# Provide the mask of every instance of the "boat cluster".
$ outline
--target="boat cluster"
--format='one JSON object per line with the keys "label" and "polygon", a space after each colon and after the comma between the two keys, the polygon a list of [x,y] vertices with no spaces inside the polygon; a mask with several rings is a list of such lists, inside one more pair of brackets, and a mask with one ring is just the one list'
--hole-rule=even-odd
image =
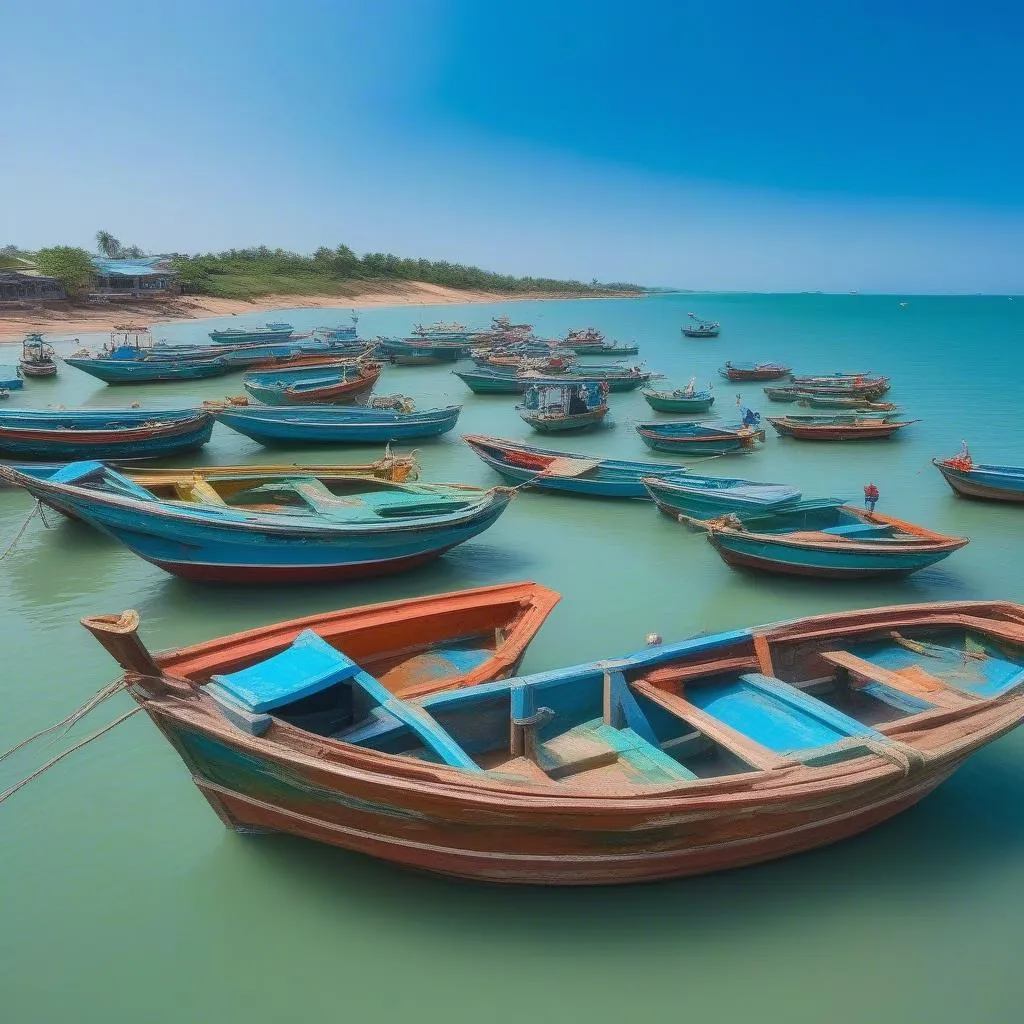
{"label": "boat cluster", "polygon": [[[501,882],[593,884],[664,878],[738,866],[832,842],[886,819],[930,791],[971,753],[1024,720],[1024,607],[990,602],[908,606],[839,613],[664,645],[655,635],[639,653],[531,676],[517,676],[521,658],[559,596],[534,583],[517,583],[326,613],[155,655],[142,644],[136,612],[89,617],[83,624],[126,670],[120,683],[167,737],[223,823],[240,831],[284,831],[452,876]],[[476,368],[454,371],[476,393],[517,395],[522,419],[539,432],[597,429],[606,421],[609,394],[638,388],[653,411],[677,416],[635,425],[642,443],[662,453],[713,458],[754,451],[766,440],[757,412],[739,406],[737,423],[705,422],[716,401],[712,386],[649,387],[654,374],[632,364],[583,362],[588,357],[638,353],[590,328],[553,341],[536,338],[531,326],[497,318],[484,330],[457,324],[417,325],[407,338],[361,342],[353,326],[296,337],[287,323],[212,334],[210,346],[165,346],[128,324],[101,353],[76,354],[65,361],[107,382],[188,379],[242,370],[245,396],[184,410],[16,410],[0,412],[0,477],[45,505],[91,525],[170,574],[207,582],[295,583],[356,578],[409,569],[482,533],[502,515],[518,491],[641,501],[705,536],[728,565],[780,574],[841,579],[913,573],[968,543],[876,512],[877,488],[866,488],[864,509],[777,483],[696,473],[687,465],[597,458],[477,433],[463,440],[503,481],[492,488],[419,482],[416,458],[391,451],[390,443],[452,431],[461,407],[419,410],[407,396],[372,394],[388,363],[436,365],[472,358]],[[729,382],[792,380],[765,389],[767,396],[825,412],[767,419],[780,435],[812,440],[875,439],[907,425],[886,402],[889,380],[859,372],[795,378],[781,363],[725,363],[719,374]],[[166,469],[124,462],[194,452],[209,441],[216,421],[266,445],[383,443],[384,455],[361,465],[269,465]],[[1024,500],[1024,470],[975,464],[967,448],[936,465],[957,492],[977,497]],[[690,336],[714,337],[720,325],[691,316]],[[32,335],[25,346],[53,360],[41,338]]]}

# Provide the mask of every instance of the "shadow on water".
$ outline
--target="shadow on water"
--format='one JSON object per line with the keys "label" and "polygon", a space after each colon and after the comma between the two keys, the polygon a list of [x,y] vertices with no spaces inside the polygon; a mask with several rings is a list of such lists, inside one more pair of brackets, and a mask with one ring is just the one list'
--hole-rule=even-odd
{"label": "shadow on water", "polygon": [[[263,872],[281,897],[302,901],[313,898],[329,911],[374,921],[377,928],[418,931],[427,939],[443,919],[449,933],[472,936],[471,942],[513,943],[534,941],[541,922],[546,942],[559,935],[579,951],[621,941],[621,929],[627,929],[631,943],[656,945],[666,938],[726,939],[739,928],[748,934],[751,927],[777,934],[780,921],[791,919],[795,907],[826,899],[829,913],[856,913],[866,900],[870,904],[888,903],[887,913],[931,903],[936,895],[972,884],[983,885],[986,873],[1016,862],[1024,852],[1024,818],[1012,811],[1024,791],[1024,766],[1002,749],[977,757],[927,800],[876,829],[826,848],[744,869],[644,885],[610,887],[510,887],[463,882],[406,870],[357,854],[289,837],[241,837],[229,835],[206,863],[208,884],[220,887],[220,876],[234,873],[238,857],[246,861],[244,874],[251,882]],[[592,926],[601,921],[616,921],[619,939],[610,939],[607,930]],[[693,934],[692,923],[700,921],[700,935]]]}

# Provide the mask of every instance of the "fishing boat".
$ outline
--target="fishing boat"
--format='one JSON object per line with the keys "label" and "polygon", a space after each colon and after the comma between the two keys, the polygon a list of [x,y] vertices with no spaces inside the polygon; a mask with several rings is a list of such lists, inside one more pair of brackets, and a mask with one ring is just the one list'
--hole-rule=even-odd
{"label": "fishing boat", "polygon": [[775,402],[794,403],[809,392],[790,386],[773,386],[762,388],[763,392],[769,400]]}
{"label": "fishing boat", "polygon": [[916,420],[901,420],[885,413],[871,414],[854,413],[846,415],[820,416],[799,416],[767,417],[768,421],[780,435],[805,440],[831,441],[873,440],[889,438],[898,431],[918,421]]}
{"label": "fishing boat", "polygon": [[861,397],[852,397],[824,395],[811,392],[801,392],[796,402],[801,406],[811,408],[851,410],[866,412],[899,413],[898,407],[895,403],[887,402],[877,402]]}
{"label": "fishing boat", "polygon": [[678,479],[688,476],[687,468],[663,463],[639,462],[598,458],[585,455],[537,447],[529,444],[481,435],[467,434],[462,438],[482,460],[509,482],[517,484],[530,482],[531,489],[605,498],[651,499],[642,481],[646,477],[657,476],[661,479]]}
{"label": "fishing boat", "polygon": [[937,563],[968,543],[968,538],[949,536],[884,515],[826,499],[807,501],[759,516],[732,515],[701,523],[722,559],[731,566],[765,571],[777,574],[840,579],[909,574]]}
{"label": "fishing boat", "polygon": [[501,884],[615,884],[656,880],[736,868],[820,847],[865,831],[919,802],[979,750],[1024,720],[1024,607],[1006,602],[946,602],[840,612],[649,646],[629,655],[531,675],[505,678],[554,601],[521,583],[508,594],[473,592],[397,602],[268,627],[161,654],[151,654],[138,636],[139,614],[89,616],[82,623],[125,670],[120,682],[184,762],[188,773],[224,826],[244,834],[287,833],[431,873]]}
{"label": "fishing boat", "polygon": [[719,455],[754,451],[758,443],[765,441],[765,431],[758,428],[759,416],[752,414],[758,418],[732,424],[702,424],[681,421],[640,423],[636,425],[636,430],[645,444],[654,450],[679,454],[700,455]]}
{"label": "fishing boat", "polygon": [[468,339],[459,338],[455,339],[436,338],[418,339],[381,338],[376,339],[378,349],[382,356],[399,365],[429,365],[448,362],[455,362],[469,355],[472,346]]}
{"label": "fishing boat", "polygon": [[210,441],[214,420],[208,411],[192,408],[163,410],[141,409],[0,410],[0,457],[48,460],[101,459],[142,459],[177,454],[198,449]]}
{"label": "fishing boat", "polygon": [[524,392],[529,386],[556,385],[568,382],[581,383],[607,383],[611,392],[631,391],[649,382],[655,374],[638,368],[622,368],[618,367],[598,368],[555,375],[546,375],[531,370],[514,373],[502,372],[497,366],[485,369],[451,371],[457,376],[476,394],[515,394]]}
{"label": "fishing boat", "polygon": [[351,323],[347,325],[316,328],[313,333],[314,337],[322,338],[327,341],[348,341],[357,339],[359,314],[353,309],[350,316]]}
{"label": "fishing boat", "polygon": [[719,322],[700,319],[695,313],[691,312],[687,314],[692,323],[685,325],[681,328],[683,336],[691,338],[714,338],[719,336],[721,326]]}
{"label": "fishing boat", "polygon": [[468,328],[463,324],[456,322],[436,322],[430,325],[417,324],[412,331],[412,335],[418,338],[426,338],[432,341],[443,340],[466,341],[481,333]]}
{"label": "fishing boat", "polygon": [[204,488],[197,502],[163,501],[103,462],[75,462],[43,481],[8,467],[0,467],[0,477],[27,490],[35,498],[103,531],[140,557],[176,576],[204,582],[291,584],[347,580],[401,572],[417,566],[480,534],[498,519],[514,495],[506,488],[482,488],[451,485],[407,485],[363,478],[335,481],[328,485],[307,476],[266,482],[257,474],[251,487]]}
{"label": "fishing boat", "polygon": [[241,381],[247,393],[259,401],[272,406],[348,404],[372,391],[383,369],[380,363],[360,361],[331,361],[270,370],[245,373]]}
{"label": "fishing boat", "polygon": [[514,374],[522,370],[532,370],[545,374],[559,374],[571,371],[574,367],[574,356],[562,356],[489,355],[482,359],[474,359],[477,365],[495,369],[500,372]]}
{"label": "fishing boat", "polygon": [[417,411],[410,399],[404,399],[390,408],[367,406],[308,406],[282,407],[238,405],[233,403],[219,406],[212,412],[220,423],[265,445],[348,444],[368,444],[434,437],[447,433],[455,427],[462,406],[452,406]]}
{"label": "fishing boat", "polygon": [[91,356],[70,356],[63,358],[66,364],[81,370],[111,385],[157,383],[173,381],[207,379],[225,375],[233,369],[227,361],[220,359],[203,358],[191,360],[177,360],[147,359],[143,360],[121,359],[110,359]]}
{"label": "fishing boat", "polygon": [[759,363],[752,362],[742,363],[734,363],[728,360],[719,370],[719,374],[725,378],[734,382],[779,380],[790,375],[791,368],[778,363],[765,362]]}
{"label": "fishing boat", "polygon": [[594,342],[572,342],[567,339],[558,343],[560,347],[564,347],[579,356],[610,355],[618,355],[625,356],[638,354],[640,347],[636,344],[624,343],[617,341],[610,342],[605,340]]}
{"label": "fishing boat", "polygon": [[12,390],[21,390],[24,386],[24,382],[17,366],[0,364],[0,389],[9,392]]}
{"label": "fishing boat", "polygon": [[600,424],[609,411],[607,400],[607,386],[592,383],[566,384],[531,387],[524,394],[523,402],[515,407],[521,418],[534,429],[540,432],[562,432],[586,429]]}
{"label": "fishing boat", "polygon": [[960,452],[953,456],[943,459],[932,459],[933,463],[956,494],[964,497],[1024,504],[1024,467],[992,464],[975,463],[965,441]]}
{"label": "fishing boat", "polygon": [[52,346],[44,342],[42,334],[38,333],[29,333],[23,341],[23,352],[18,367],[23,376],[43,378],[56,376],[58,369],[54,357],[55,353]]}
{"label": "fishing boat", "polygon": [[209,332],[209,337],[217,344],[257,341],[269,342],[278,341],[286,341],[292,337],[294,330],[293,325],[283,322],[271,322],[262,327],[250,328],[243,327],[221,330],[216,330]]}
{"label": "fishing boat", "polygon": [[801,492],[792,486],[770,483],[764,483],[742,479],[687,475],[681,478],[669,479],[660,476],[643,478],[642,483],[660,511],[671,517],[685,521],[713,519],[729,513],[773,511],[797,504],[802,498]]}
{"label": "fishing boat", "polygon": [[692,382],[685,388],[669,390],[658,390],[651,388],[645,388],[640,391],[642,395],[652,409],[663,412],[700,414],[710,411],[715,399],[711,389],[697,390]]}
{"label": "fishing boat", "polygon": [[792,376],[792,384],[796,389],[826,395],[877,398],[886,393],[890,388],[889,378],[879,376],[873,377],[866,374],[843,374],[825,375],[823,376]]}

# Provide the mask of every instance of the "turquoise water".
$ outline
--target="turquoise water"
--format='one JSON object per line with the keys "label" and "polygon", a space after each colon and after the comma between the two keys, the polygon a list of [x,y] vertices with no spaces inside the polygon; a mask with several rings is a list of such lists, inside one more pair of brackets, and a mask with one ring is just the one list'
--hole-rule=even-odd
{"label": "turquoise water", "polygon": [[[0,996],[4,1021],[275,1021],[287,1018],[502,1020],[758,1015],[762,1020],[1004,1020],[1017,1016],[1019,915],[1024,911],[1024,733],[1009,736],[979,754],[934,795],[890,824],[826,850],[737,872],[657,885],[600,890],[501,890],[422,877],[341,851],[287,838],[245,838],[227,834],[149,722],[139,715],[0,805]],[[762,413],[793,409],[764,402],[759,385],[732,386],[714,374],[723,360],[780,359],[807,373],[862,368],[893,377],[892,399],[920,421],[892,442],[817,446],[770,436],[760,453],[705,462],[706,472],[795,484],[807,494],[859,498],[869,480],[881,490],[879,510],[973,540],[937,567],[903,582],[843,584],[749,576],[728,570],[704,539],[640,503],[605,503],[523,492],[494,528],[422,571],[392,579],[294,590],[202,587],[173,579],[77,524],[33,525],[0,567],[3,656],[0,750],[66,714],[116,674],[113,665],[77,624],[82,615],[137,607],[151,648],[174,646],[294,615],[505,580],[535,578],[565,595],[527,655],[526,671],[625,653],[655,630],[667,639],[834,609],[912,601],[991,597],[1024,601],[1019,555],[1024,510],[955,499],[929,461],[969,440],[978,460],[1022,463],[1018,384],[1024,375],[1024,299],[895,297],[706,295],[364,311],[361,335],[404,333],[416,320],[453,319],[480,325],[501,311],[549,336],[588,324],[641,345],[640,358],[675,381],[715,381],[720,413],[732,413],[737,392]],[[377,391],[412,394],[420,405],[464,401],[459,430],[420,449],[424,480],[498,482],[459,440],[459,431],[529,439],[509,397],[473,397],[446,367],[388,368]],[[242,391],[237,377],[170,386],[110,388],[68,367],[56,382],[30,382],[7,406],[177,404]],[[627,458],[675,461],[644,449],[632,423],[657,417],[637,393],[611,396],[613,429],[538,443]],[[375,456],[374,448],[272,452],[218,426],[201,462],[357,460]],[[131,704],[123,697],[67,738],[0,762],[0,789]],[[175,342],[201,341],[212,325],[279,319],[277,314],[167,325],[154,333]],[[6,545],[30,510],[24,495],[0,490],[0,538]],[[689,310],[724,322],[717,341],[683,340],[678,328]],[[348,320],[345,311],[298,310],[287,315],[299,330]]]}

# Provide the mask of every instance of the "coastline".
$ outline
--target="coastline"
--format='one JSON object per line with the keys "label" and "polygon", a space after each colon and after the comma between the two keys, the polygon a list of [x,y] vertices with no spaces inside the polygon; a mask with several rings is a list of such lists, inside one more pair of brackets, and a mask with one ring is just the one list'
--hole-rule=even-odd
{"label": "coastline", "polygon": [[458,289],[419,282],[384,282],[363,286],[351,296],[331,294],[269,295],[250,300],[191,295],[146,300],[126,299],[92,303],[38,303],[0,310],[0,343],[20,342],[28,331],[65,335],[111,331],[115,325],[129,321],[143,322],[153,326],[170,322],[302,308],[354,309],[384,306],[424,306],[569,299],[640,297],[641,293],[610,292],[581,295],[575,293],[529,292],[510,294]]}

